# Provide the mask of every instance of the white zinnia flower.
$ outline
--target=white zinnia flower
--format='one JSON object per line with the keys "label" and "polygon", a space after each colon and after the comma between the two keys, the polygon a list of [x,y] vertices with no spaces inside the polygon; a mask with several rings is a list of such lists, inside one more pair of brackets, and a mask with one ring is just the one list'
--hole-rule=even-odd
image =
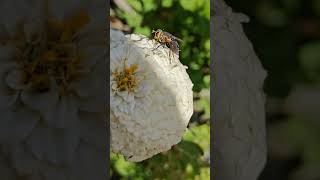
{"label": "white zinnia flower", "polygon": [[176,55],[172,53],[169,49],[158,45],[160,44],[143,36],[133,34],[125,36],[120,32],[111,29],[110,34],[111,43],[110,46],[110,95],[111,117],[111,146],[113,152],[123,154],[129,161],[141,161],[150,157],[160,152],[166,151],[179,142],[186,129],[188,123],[193,112],[193,94],[192,89],[193,85],[186,71],[186,67],[181,64]]}
{"label": "white zinnia flower", "polygon": [[[104,71],[106,44],[104,32],[105,21],[99,22],[101,10],[97,11],[89,1],[35,0],[37,1],[20,1],[19,6],[13,1],[1,1],[0,6],[0,12],[8,13],[13,17],[13,21],[8,21],[9,17],[5,14],[0,16],[0,59],[2,63],[0,67],[0,111],[1,115],[0,122],[0,144],[11,161],[8,166],[17,170],[18,176],[22,175],[35,180],[37,176],[56,179],[63,179],[67,178],[76,179],[83,179],[87,178],[100,179],[104,176],[105,169],[99,171],[93,168],[89,169],[88,159],[104,162],[106,160],[98,157],[105,157],[105,116],[101,115],[105,112],[105,98]],[[88,169],[77,175],[76,169]]]}

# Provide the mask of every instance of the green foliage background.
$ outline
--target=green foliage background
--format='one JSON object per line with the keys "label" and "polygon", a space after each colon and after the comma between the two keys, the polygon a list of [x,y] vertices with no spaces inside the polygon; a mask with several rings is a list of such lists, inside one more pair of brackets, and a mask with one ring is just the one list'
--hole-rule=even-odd
{"label": "green foliage background", "polygon": [[210,109],[210,68],[210,0],[127,0],[128,4],[135,10],[135,13],[128,13],[118,8],[115,4],[111,4],[112,9],[115,13],[114,17],[119,19],[130,28],[130,33],[142,34],[152,38],[152,30],[161,29],[170,33],[184,41],[180,44],[180,61],[189,67],[187,71],[194,85],[194,107],[195,111],[190,121],[189,130],[185,135],[182,142],[175,146],[168,152],[159,154],[149,159],[139,163],[132,163],[125,161],[123,157],[115,154],[110,154],[111,164],[111,179],[172,179],[177,180],[181,179],[186,180],[205,180],[210,179],[209,165],[204,156],[209,153],[210,133],[209,125]]}

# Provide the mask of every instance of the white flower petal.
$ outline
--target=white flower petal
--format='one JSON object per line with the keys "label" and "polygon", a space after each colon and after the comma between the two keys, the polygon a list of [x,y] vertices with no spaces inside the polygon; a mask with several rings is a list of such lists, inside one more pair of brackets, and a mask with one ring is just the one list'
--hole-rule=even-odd
{"label": "white flower petal", "polygon": [[78,110],[77,101],[74,96],[68,95],[70,96],[63,96],[58,102],[55,107],[51,109],[47,109],[43,111],[42,112],[44,120],[47,122],[50,127],[59,128],[64,128],[72,126],[76,123],[77,123],[78,117]]}
{"label": "white flower petal", "polygon": [[81,113],[79,119],[80,117],[80,122],[81,136],[85,143],[92,144],[99,150],[105,152],[107,147],[105,141],[106,143],[107,138],[106,133],[106,128],[107,130],[105,119],[106,121],[106,115],[103,113],[99,114],[95,113]]}
{"label": "white flower petal", "polygon": [[7,30],[7,32],[11,34],[12,35],[17,32],[16,26],[18,23],[18,22],[22,20],[26,14],[27,4],[27,2],[23,1],[16,1],[4,0],[0,2],[0,20]]}
{"label": "white flower petal", "polygon": [[107,163],[107,155],[103,152],[98,151],[92,147],[84,143],[82,143],[77,150],[75,160],[72,165],[71,168],[71,174],[70,179],[82,180],[95,179],[100,180],[107,179],[107,169],[106,171],[107,166],[106,161]]}
{"label": "white flower petal", "polygon": [[35,110],[44,111],[46,111],[53,108],[57,104],[59,97],[58,91],[55,87],[55,86],[51,87],[48,92],[44,92],[40,93],[38,92],[34,92],[31,90],[26,90],[22,91],[21,95],[21,99],[25,105],[26,104],[29,107]]}
{"label": "white flower petal", "polygon": [[45,164],[41,166],[41,171],[44,173],[42,173],[46,180],[67,180],[68,178],[67,179],[67,175],[66,173],[68,169],[67,168],[55,167],[51,165]]}
{"label": "white flower petal", "polygon": [[27,87],[27,85],[22,82],[22,72],[16,69],[15,69],[11,71],[7,74],[7,75],[5,80],[7,85],[11,88],[16,89],[14,90],[19,90],[23,89]]}
{"label": "white flower petal", "polygon": [[14,169],[10,167],[8,162],[7,159],[6,161],[7,157],[4,157],[3,154],[0,154],[0,170],[1,178],[4,179],[8,180],[15,179],[16,179],[16,175]]}
{"label": "white flower petal", "polygon": [[26,151],[26,149],[23,144],[20,143],[13,146],[11,151],[12,153],[13,166],[14,166],[20,176],[24,176],[32,174],[36,172],[40,166],[40,165],[39,161],[36,161],[30,152]]}
{"label": "white flower petal", "polygon": [[8,88],[3,82],[0,82],[0,109],[9,107],[13,105],[17,100],[19,95],[18,92]]}
{"label": "white flower petal", "polygon": [[2,109],[0,124],[0,142],[15,142],[20,141],[26,138],[31,132],[40,118],[40,115],[22,108],[15,110],[14,111],[6,109]]}
{"label": "white flower petal", "polygon": [[110,105],[114,107],[118,106],[121,102],[122,104],[123,99],[117,96],[111,95],[110,98]]}
{"label": "white flower petal", "polygon": [[27,143],[28,147],[36,158],[40,160],[45,160],[55,164],[68,164],[72,161],[74,157],[74,153],[79,142],[78,130],[71,128],[60,130],[56,130],[42,126],[43,127],[39,126],[32,132],[31,136],[27,139]]}
{"label": "white flower petal", "polygon": [[98,80],[97,79],[97,75],[94,73],[88,73],[87,75],[78,80],[73,81],[71,84],[71,88],[76,92],[78,96],[83,97],[87,97],[96,95],[98,93],[100,85]]}
{"label": "white flower petal", "polygon": [[7,38],[9,35],[4,25],[2,23],[0,26],[0,38],[3,39]]}
{"label": "white flower petal", "polygon": [[16,63],[12,62],[13,56],[14,55],[16,51],[16,47],[15,47],[11,45],[5,45],[7,46],[0,45],[0,58],[1,66],[0,68],[2,72],[7,69],[8,69],[8,64],[10,65],[9,68],[11,65],[11,67],[15,65],[15,64]]}
{"label": "white flower petal", "polygon": [[86,54],[83,56],[83,60],[81,62],[81,66],[88,68],[90,68],[96,65],[97,62],[103,60],[101,59],[105,59],[106,55],[105,47],[101,46],[97,46],[95,47],[85,47],[83,50],[83,52]]}
{"label": "white flower petal", "polygon": [[99,95],[93,97],[87,98],[79,99],[78,103],[79,105],[79,109],[83,111],[90,112],[103,112],[105,111],[107,106],[106,105],[106,95],[104,94]]}

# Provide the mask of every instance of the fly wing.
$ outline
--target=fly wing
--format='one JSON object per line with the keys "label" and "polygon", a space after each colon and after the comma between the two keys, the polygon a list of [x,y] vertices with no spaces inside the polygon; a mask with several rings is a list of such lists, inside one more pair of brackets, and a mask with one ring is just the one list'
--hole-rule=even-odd
{"label": "fly wing", "polygon": [[176,40],[182,42],[183,42],[183,40],[174,36],[172,36],[174,40]]}
{"label": "fly wing", "polygon": [[177,37],[176,37],[169,33],[164,31],[164,33],[163,31],[164,35],[169,37],[174,40],[178,41],[183,42],[183,40]]}
{"label": "fly wing", "polygon": [[179,53],[179,46],[177,42],[176,41],[172,41],[169,45],[170,48],[172,52],[173,52],[178,55]]}

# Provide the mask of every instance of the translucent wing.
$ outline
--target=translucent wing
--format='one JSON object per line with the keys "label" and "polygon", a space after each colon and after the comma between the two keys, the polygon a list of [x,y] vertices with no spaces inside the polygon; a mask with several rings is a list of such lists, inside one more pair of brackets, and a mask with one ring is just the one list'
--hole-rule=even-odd
{"label": "translucent wing", "polygon": [[169,43],[169,47],[171,50],[172,51],[176,54],[180,53],[179,52],[179,46],[177,42],[175,41],[171,41],[173,42]]}
{"label": "translucent wing", "polygon": [[183,40],[175,36],[174,36],[170,33],[163,31],[164,34],[169,37],[173,39],[174,40],[178,41],[183,42]]}
{"label": "translucent wing", "polygon": [[174,39],[178,41],[183,42],[183,40],[174,36],[172,36]]}

